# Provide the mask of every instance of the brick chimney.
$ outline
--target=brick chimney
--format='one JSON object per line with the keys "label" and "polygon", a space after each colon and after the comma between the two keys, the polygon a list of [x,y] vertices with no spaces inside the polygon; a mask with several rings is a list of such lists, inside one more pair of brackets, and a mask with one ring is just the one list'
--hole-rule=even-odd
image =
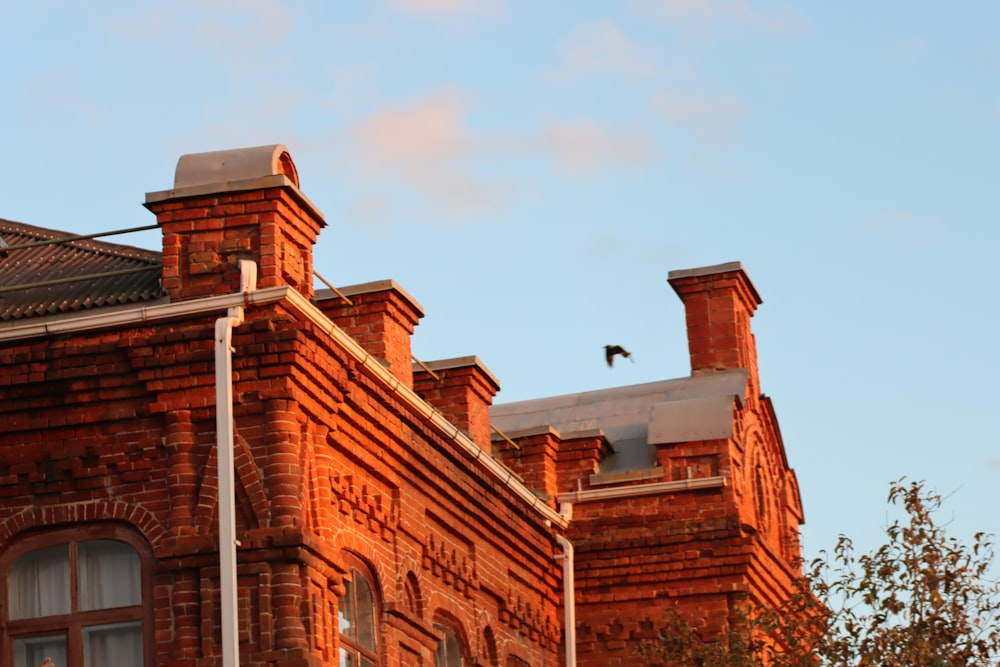
{"label": "brick chimney", "polygon": [[352,337],[370,354],[384,363],[392,373],[408,387],[413,388],[413,365],[411,349],[411,335],[423,314],[421,305],[392,280],[379,281],[339,288],[339,295],[332,290],[322,290],[316,294],[317,306],[339,327]]}
{"label": "brick chimney", "polygon": [[755,341],[751,329],[750,319],[761,300],[743,267],[738,261],[713,266],[669,272],[668,281],[684,303],[692,374],[711,371],[742,368],[749,372],[751,385],[759,388]]}
{"label": "brick chimney", "polygon": [[427,362],[413,371],[414,392],[439,411],[450,421],[469,436],[471,440],[488,453],[492,454],[489,406],[501,386],[493,375],[476,356]]}
{"label": "brick chimney", "polygon": [[324,223],[322,213],[300,192],[297,171],[286,148],[281,145],[265,146],[183,155],[177,163],[173,189],[146,194],[145,206],[155,214],[163,235],[163,286],[172,301],[177,301],[233,292],[239,289],[238,259],[252,259],[258,264],[258,287],[290,285],[310,299],[313,293],[312,268],[313,246]]}

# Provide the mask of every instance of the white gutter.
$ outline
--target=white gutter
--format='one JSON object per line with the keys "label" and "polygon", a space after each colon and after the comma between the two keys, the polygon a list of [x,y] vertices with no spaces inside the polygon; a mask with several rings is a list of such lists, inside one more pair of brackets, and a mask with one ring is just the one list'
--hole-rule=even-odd
{"label": "white gutter", "polygon": [[286,285],[190,300],[103,313],[64,317],[45,322],[17,323],[0,326],[0,343],[8,341],[106,328],[130,326],[168,319],[184,318],[210,314],[225,309],[285,302],[326,333],[416,412],[458,445],[473,459],[479,461],[486,470],[550,523],[565,528],[570,521],[549,506],[522,483],[515,474],[490,456],[459,429],[397,378],[313,304],[296,290]]}
{"label": "white gutter", "polygon": [[[235,472],[232,370],[232,330],[244,322],[244,309],[242,305],[229,307],[227,315],[216,320],[215,329],[215,368],[219,522],[222,667],[239,667],[238,608],[236,562],[236,549],[239,545],[236,535],[235,506]],[[239,260],[241,294],[248,295],[256,290],[257,265],[251,260]]]}
{"label": "white gutter", "polygon": [[564,614],[565,652],[565,667],[576,667],[576,630],[575,607],[575,583],[574,552],[573,545],[562,535],[556,534],[555,539],[563,550],[562,554],[556,555],[556,559],[563,561]]}
{"label": "white gutter", "polygon": [[488,454],[457,427],[394,375],[379,361],[322,313],[317,307],[296,291],[290,289],[286,300],[324,332],[368,370],[386,384],[388,388],[447,437],[458,445],[474,460],[478,461],[484,468],[549,522],[560,527],[566,527],[570,521],[548,505],[525,485],[514,473]]}
{"label": "white gutter", "polygon": [[292,289],[286,285],[249,292],[227,294],[174,303],[168,303],[101,313],[61,317],[45,322],[7,323],[0,325],[0,343],[37,337],[87,331],[105,328],[132,326],[167,319],[185,318],[208,314],[235,307],[270,304],[283,300]]}
{"label": "white gutter", "polygon": [[557,499],[559,503],[576,503],[609,499],[614,499],[691,490],[722,487],[726,485],[726,478],[722,476],[687,479],[636,485],[574,491],[558,495]]}

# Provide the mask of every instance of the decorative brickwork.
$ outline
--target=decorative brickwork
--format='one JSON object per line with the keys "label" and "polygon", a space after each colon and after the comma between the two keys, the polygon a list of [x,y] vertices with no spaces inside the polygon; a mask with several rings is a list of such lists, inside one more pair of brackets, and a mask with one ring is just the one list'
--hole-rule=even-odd
{"label": "decorative brickwork", "polygon": [[[325,222],[300,191],[288,152],[280,146],[185,158],[174,189],[146,196],[163,232],[163,283],[167,301],[110,315],[62,316],[58,329],[29,321],[0,331],[0,559],[14,545],[46,531],[112,525],[134,537],[149,573],[143,584],[145,667],[208,667],[220,664],[219,455],[216,430],[215,321],[236,307],[246,311],[232,338],[238,633],[242,666],[314,667],[341,664],[344,592],[361,576],[371,589],[379,667],[432,666],[443,627],[456,636],[466,665],[554,667],[565,663],[565,641],[574,641],[580,667],[635,665],[637,641],[653,636],[667,609],[679,608],[709,634],[726,629],[736,600],[776,601],[790,589],[802,512],[771,404],[759,391],[750,317],[760,300],[740,267],[672,274],[671,282],[687,306],[693,377],[679,381],[637,412],[647,423],[627,424],[610,398],[608,412],[561,423],[554,412],[522,410],[536,422],[517,424],[517,412],[491,406],[500,384],[476,356],[412,365],[409,338],[423,311],[391,280],[344,290],[349,301],[326,292],[313,304],[312,247]],[[240,295],[240,259],[252,259],[259,267],[257,288]],[[571,580],[564,579],[558,535],[568,538],[575,550]],[[562,595],[575,586],[577,626],[566,628]],[[4,627],[0,663],[9,663],[14,641]],[[229,162],[242,165],[239,179],[225,176]],[[579,397],[565,401],[571,411],[586,410]]]}

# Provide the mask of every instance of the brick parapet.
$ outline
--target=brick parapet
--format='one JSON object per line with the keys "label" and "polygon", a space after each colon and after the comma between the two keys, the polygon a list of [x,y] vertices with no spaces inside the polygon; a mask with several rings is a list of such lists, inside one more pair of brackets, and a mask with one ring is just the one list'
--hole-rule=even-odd
{"label": "brick parapet", "polygon": [[442,413],[446,418],[465,432],[473,442],[487,452],[492,453],[489,407],[500,387],[498,381],[477,357],[462,357],[453,359],[426,362],[414,369],[413,383],[415,393]]}
{"label": "brick parapet", "polygon": [[557,485],[560,492],[571,491],[590,488],[592,476],[599,471],[600,462],[613,452],[611,444],[603,432],[596,430],[565,434],[560,445],[557,474]]}
{"label": "brick parapet", "polygon": [[339,288],[340,296],[331,290],[324,290],[316,294],[316,302],[321,311],[373,356],[383,362],[390,371],[408,387],[413,388],[413,365],[411,347],[411,337],[423,313],[419,304],[392,280],[387,280]]}
{"label": "brick parapet", "polygon": [[537,431],[493,434],[493,444],[502,461],[522,479],[526,486],[534,491],[554,509],[558,509],[556,498],[559,491],[558,478],[559,451],[562,441],[560,434],[549,426]]}

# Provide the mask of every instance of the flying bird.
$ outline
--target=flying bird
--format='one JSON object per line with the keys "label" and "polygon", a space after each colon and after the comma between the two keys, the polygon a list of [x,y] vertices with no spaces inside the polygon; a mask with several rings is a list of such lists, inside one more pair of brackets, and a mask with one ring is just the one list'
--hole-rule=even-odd
{"label": "flying bird", "polygon": [[[617,345],[605,345],[605,356],[608,367],[613,367],[614,358],[616,355],[620,355],[625,358],[629,358],[631,354],[621,346]],[[635,361],[630,359],[633,363]]]}

